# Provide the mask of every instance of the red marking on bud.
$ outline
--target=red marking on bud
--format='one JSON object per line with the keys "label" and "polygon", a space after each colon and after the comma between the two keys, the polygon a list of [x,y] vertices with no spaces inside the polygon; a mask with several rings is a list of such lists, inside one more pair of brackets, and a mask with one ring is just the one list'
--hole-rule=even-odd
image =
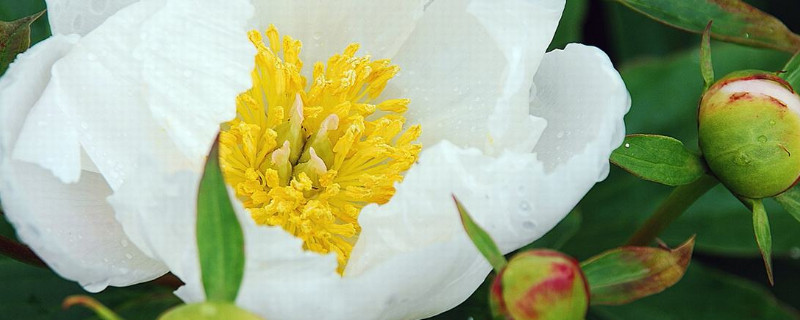
{"label": "red marking on bud", "polygon": [[571,293],[575,278],[575,270],[573,266],[566,263],[554,262],[551,267],[551,273],[549,278],[532,287],[516,302],[516,306],[523,312],[526,318],[530,319],[534,319],[538,317],[538,311],[534,308],[539,305],[546,306],[564,298],[568,298]]}
{"label": "red marking on bud", "polygon": [[772,102],[782,108],[788,108],[788,106],[782,101],[776,98],[771,96],[767,96],[770,100]]}
{"label": "red marking on bud", "polygon": [[732,94],[729,98],[729,102],[733,102],[744,99],[748,99],[748,100],[752,99],[752,95],[748,92],[739,92]]}

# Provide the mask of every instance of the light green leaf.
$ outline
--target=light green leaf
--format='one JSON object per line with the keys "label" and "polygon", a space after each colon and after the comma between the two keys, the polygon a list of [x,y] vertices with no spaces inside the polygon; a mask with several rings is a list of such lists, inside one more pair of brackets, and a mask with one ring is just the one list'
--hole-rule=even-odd
{"label": "light green leaf", "polygon": [[623,169],[640,178],[672,186],[676,186],[688,184],[702,177],[705,173],[705,168],[702,160],[684,147],[683,143],[671,137],[654,135],[628,135],[622,145],[612,153],[610,161]]}
{"label": "light green leaf", "polygon": [[610,250],[581,263],[581,267],[589,283],[592,304],[611,305],[625,304],[638,299],[660,292],[670,287],[679,281],[685,272],[691,259],[694,245],[694,236],[676,249],[628,246]]}
{"label": "light green leaf", "polygon": [[765,266],[768,278],[770,284],[774,284],[774,281],[772,267],[772,237],[768,217],[762,201],[761,199],[751,201],[753,213],[753,225],[756,241],[764,261]]}
{"label": "light green leaf", "polygon": [[495,271],[499,273],[506,265],[507,261],[502,253],[488,234],[478,225],[474,222],[467,211],[456,197],[452,196],[459,212],[463,227],[472,241],[481,253],[488,261]]}
{"label": "light green leaf", "polygon": [[200,183],[198,199],[197,226],[197,241],[203,283],[207,301],[234,302],[240,286],[244,271],[244,242],[241,228],[229,198],[224,180],[219,166],[218,145],[218,140],[213,146],[207,160],[204,174]]}
{"label": "light green leaf", "polygon": [[792,53],[800,49],[800,37],[789,30],[780,20],[753,7],[740,0],[685,0],[681,1],[669,0],[616,0],[630,8],[661,22],[677,28],[696,33],[702,33],[709,20],[713,20],[712,35],[716,39],[748,45],[770,48]]}
{"label": "light green leaf", "polygon": [[794,187],[781,194],[773,198],[787,211],[787,212],[800,222],[800,187]]}
{"label": "light green leaf", "polygon": [[31,24],[44,14],[45,10],[38,13],[10,22],[0,21],[0,75],[4,74],[11,62],[15,59],[18,54],[23,52],[28,49],[31,43]]}

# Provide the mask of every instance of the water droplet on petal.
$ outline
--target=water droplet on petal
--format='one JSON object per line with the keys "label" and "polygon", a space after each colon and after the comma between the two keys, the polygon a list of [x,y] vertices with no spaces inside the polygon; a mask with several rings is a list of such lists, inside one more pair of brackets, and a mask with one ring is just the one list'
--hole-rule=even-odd
{"label": "water droplet on petal", "polygon": [[768,139],[765,135],[762,135],[757,138],[759,142],[764,143],[765,143],[769,140]]}

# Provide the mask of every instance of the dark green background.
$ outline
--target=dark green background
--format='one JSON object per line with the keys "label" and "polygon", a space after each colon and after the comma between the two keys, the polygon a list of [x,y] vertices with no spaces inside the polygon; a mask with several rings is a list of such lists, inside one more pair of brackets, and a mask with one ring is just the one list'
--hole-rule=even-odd
{"label": "dark green background", "polygon": [[[705,196],[665,232],[661,239],[671,245],[677,245],[693,234],[697,234],[696,254],[687,274],[681,282],[665,292],[624,306],[614,307],[592,307],[588,319],[621,319],[798,319],[800,303],[800,224],[771,201],[767,203],[773,229],[776,285],[769,288],[752,232],[750,213],[719,186]],[[604,49],[621,72],[633,99],[633,105],[626,119],[627,133],[654,133],[674,136],[696,150],[695,110],[702,85],[698,62],[699,36],[670,28],[648,19],[612,1],[567,0],[567,8],[552,47],[558,48],[569,42],[581,41]],[[580,204],[578,209],[534,246],[557,248],[581,260],[622,243],[669,192],[669,188],[637,179],[613,167],[609,178],[595,187]],[[77,308],[62,312],[59,304],[68,295],[85,293],[75,284],[61,279],[51,272],[0,257],[0,319],[91,319],[91,313]],[[152,319],[165,308],[178,302],[165,288],[147,284],[126,288],[112,288],[94,296],[129,319]],[[712,53],[717,76],[739,69],[779,70],[789,57],[784,53],[713,42]],[[488,319],[485,284],[461,306],[434,318],[439,319]],[[779,17],[794,31],[800,31],[800,1],[746,1]],[[35,13],[44,8],[43,0],[0,0],[0,20],[11,20]],[[46,22],[43,18],[33,25],[32,37],[35,43],[50,34]],[[13,235],[13,231],[4,221],[0,221],[0,234]]]}

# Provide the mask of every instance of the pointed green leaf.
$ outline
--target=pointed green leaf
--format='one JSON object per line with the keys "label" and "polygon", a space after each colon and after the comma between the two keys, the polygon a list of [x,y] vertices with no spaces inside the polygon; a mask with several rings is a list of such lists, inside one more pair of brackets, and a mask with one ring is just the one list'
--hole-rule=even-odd
{"label": "pointed green leaf", "polygon": [[713,20],[712,36],[716,39],[753,46],[764,47],[794,53],[800,48],[800,37],[789,30],[780,20],[753,7],[740,0],[685,0],[681,1],[671,0],[616,0],[624,5],[651,18],[671,26],[691,32],[702,33],[709,20]]}
{"label": "pointed green leaf", "polygon": [[800,222],[800,187],[794,187],[781,194],[773,198],[787,211],[787,212]]}
{"label": "pointed green leaf", "polygon": [[610,158],[611,162],[639,178],[672,186],[684,185],[695,181],[705,174],[705,167],[701,159],[685,148],[681,141],[666,136],[636,134],[638,135],[628,135],[621,146],[613,152]]}
{"label": "pointed green leaf", "polygon": [[628,246],[610,250],[581,263],[581,267],[589,283],[591,296],[590,302],[594,305],[617,305],[626,303],[663,291],[679,281],[684,274],[690,262],[694,246],[694,236],[676,249]]}
{"label": "pointed green leaf", "polygon": [[710,32],[713,21],[709,21],[703,33],[702,37],[700,53],[700,59],[701,73],[704,80],[704,91],[708,89],[714,82],[714,73],[712,61],[711,57],[710,38]]}
{"label": "pointed green leaf", "polygon": [[42,11],[33,15],[9,22],[0,21],[0,75],[4,74],[10,64],[18,54],[23,52],[29,48],[31,42],[30,37],[30,28],[31,24],[46,12]]}
{"label": "pointed green leaf", "polygon": [[751,200],[753,215],[753,224],[756,241],[764,261],[765,267],[770,285],[774,284],[771,259],[772,251],[772,237],[768,218],[762,200],[758,199],[759,200]]}
{"label": "pointed green leaf", "polygon": [[793,56],[787,63],[783,68],[780,77],[787,81],[795,91],[800,87],[800,53]]}
{"label": "pointed green leaf", "polygon": [[198,199],[197,226],[197,240],[202,277],[207,300],[212,301],[231,302],[235,301],[244,272],[244,243],[242,230],[230,201],[219,165],[218,150],[218,140],[213,146],[207,160],[204,174],[200,183]]}
{"label": "pointed green leaf", "polygon": [[452,196],[459,212],[463,227],[472,241],[481,253],[488,261],[492,266],[496,272],[500,273],[507,263],[507,261],[502,253],[488,234],[478,225],[474,222],[467,211],[456,197]]}

